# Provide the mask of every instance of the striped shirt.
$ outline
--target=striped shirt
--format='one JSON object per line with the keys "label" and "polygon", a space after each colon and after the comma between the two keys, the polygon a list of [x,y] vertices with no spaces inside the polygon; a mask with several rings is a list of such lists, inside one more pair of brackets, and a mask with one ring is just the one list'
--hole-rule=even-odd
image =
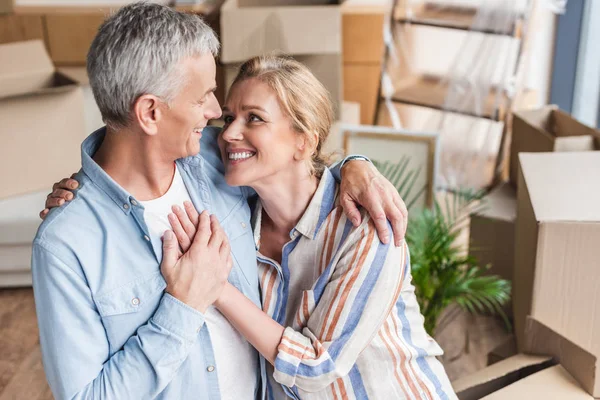
{"label": "striped shirt", "polygon": [[425,331],[411,280],[409,251],[405,243],[398,247],[382,244],[378,239],[375,227],[367,214],[363,212],[361,225],[355,228],[345,216],[338,201],[338,185],[326,169],[316,192],[303,216],[290,234],[290,241],[283,247],[281,264],[260,254],[260,233],[262,209],[258,200],[253,217],[254,237],[258,251],[259,273],[263,310],[286,329],[279,345],[274,367],[269,365],[268,399],[296,398],[309,399],[456,399],[443,367],[436,357],[442,354],[441,348]]}

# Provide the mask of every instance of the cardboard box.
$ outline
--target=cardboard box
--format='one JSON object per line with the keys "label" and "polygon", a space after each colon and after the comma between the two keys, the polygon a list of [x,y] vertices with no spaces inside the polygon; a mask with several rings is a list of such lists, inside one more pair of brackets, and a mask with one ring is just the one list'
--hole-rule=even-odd
{"label": "cardboard box", "polygon": [[39,213],[44,207],[47,194],[50,190],[50,185],[46,190],[41,192],[0,200],[0,287],[31,286],[31,270],[30,266],[32,247],[32,243],[40,223]]}
{"label": "cardboard box", "polygon": [[9,59],[15,61],[10,63],[0,63],[0,167],[2,178],[0,186],[0,198],[29,193],[39,190],[48,190],[58,177],[68,176],[80,168],[80,144],[86,135],[84,124],[83,97],[82,91],[73,80],[55,71],[51,61],[41,41],[29,41],[0,45],[0,59]]}
{"label": "cardboard box", "polygon": [[[333,102],[337,119],[341,117],[342,91],[342,71],[341,56],[338,54],[326,54],[323,55],[294,56],[295,59],[308,67],[316,77],[329,91]],[[226,94],[227,93],[238,72],[240,64],[230,64],[224,66]]]}
{"label": "cardboard box", "polygon": [[543,370],[518,381],[483,398],[486,400],[528,400],[533,399],[556,400],[591,400],[594,398],[586,393],[566,370],[560,365],[556,365]]}
{"label": "cardboard box", "polygon": [[487,364],[488,366],[496,363],[500,361],[504,360],[517,354],[516,340],[514,336],[509,336],[505,341],[494,348],[488,353],[487,360]]}
{"label": "cardboard box", "polygon": [[[565,153],[519,153],[520,167],[517,196],[518,205],[517,214],[515,265],[513,284],[513,307],[518,348],[521,352],[525,346],[526,317],[530,315],[560,335],[594,355],[600,356],[600,304],[597,300],[600,287],[600,188],[598,184],[600,173],[600,152],[569,152]],[[600,374],[598,374],[593,395],[600,395]]]}
{"label": "cardboard box", "polygon": [[452,382],[453,387],[457,395],[460,400],[476,400],[480,399],[528,376],[551,366],[555,364],[551,357],[541,356],[533,356],[522,354],[517,354],[478,371],[466,377],[460,378]]}
{"label": "cardboard box", "polygon": [[[228,64],[235,63],[240,63],[255,56],[271,53],[283,53],[291,55],[341,55],[341,16],[340,7],[335,5],[313,5],[317,4],[328,4],[326,0],[316,1],[305,0],[293,4],[312,4],[304,5],[282,6],[287,3],[283,1],[263,2],[259,0],[227,0],[221,8],[221,40],[222,46],[221,61]],[[263,4],[281,4],[281,6],[260,6]]]}
{"label": "cardboard box", "polygon": [[0,16],[0,44],[37,39],[44,40],[43,16],[39,15],[27,15],[5,14]]}
{"label": "cardboard box", "polygon": [[349,63],[372,64],[381,65],[385,49],[384,45],[383,34],[384,19],[388,7],[381,6],[359,6],[348,4],[342,7],[342,38],[343,60],[345,64]]}
{"label": "cardboard box", "polygon": [[504,279],[512,281],[514,265],[515,224],[517,209],[517,198],[515,189],[507,183],[503,183],[484,198],[482,208],[475,213],[471,215],[470,230],[469,254],[477,259],[480,266],[492,265],[488,271],[489,275],[497,275]]}
{"label": "cardboard box", "polygon": [[527,317],[526,330],[525,352],[532,354],[540,354],[552,356],[558,362],[573,376],[586,391],[596,397],[600,397],[598,372],[600,372],[600,363],[598,354],[592,354],[556,332],[532,317]]}
{"label": "cardboard box", "polygon": [[13,11],[14,5],[14,0],[0,0],[0,14],[9,13],[10,13]]}
{"label": "cardboard box", "polygon": [[518,175],[518,152],[555,152],[600,150],[600,130],[584,125],[565,112],[560,110],[556,105],[550,105],[539,109],[532,110],[518,111],[513,114],[512,137],[510,155],[510,180],[513,185],[517,185]]}
{"label": "cardboard box", "polygon": [[344,64],[343,71],[343,80],[344,100],[359,103],[361,107],[361,124],[368,125],[372,125],[374,121],[374,117],[380,84],[381,68],[379,64],[372,65],[370,64]]}

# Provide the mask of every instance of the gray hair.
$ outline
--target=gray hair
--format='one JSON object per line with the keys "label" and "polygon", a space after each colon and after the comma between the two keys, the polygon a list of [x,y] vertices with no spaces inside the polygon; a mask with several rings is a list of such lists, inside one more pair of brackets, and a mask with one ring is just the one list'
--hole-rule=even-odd
{"label": "gray hair", "polygon": [[180,91],[185,83],[185,77],[178,64],[184,58],[207,54],[218,55],[219,42],[213,30],[197,15],[181,13],[166,6],[144,2],[138,2],[123,7],[103,23],[91,45],[87,58],[87,69],[92,90],[103,119],[109,128],[116,129],[128,126],[131,110],[135,102],[142,94],[153,94],[169,104]]}

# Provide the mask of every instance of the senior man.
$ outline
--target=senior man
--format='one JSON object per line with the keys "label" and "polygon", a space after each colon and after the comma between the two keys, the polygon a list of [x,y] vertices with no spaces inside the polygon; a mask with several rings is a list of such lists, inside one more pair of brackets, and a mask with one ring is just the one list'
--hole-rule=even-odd
{"label": "senior man", "polygon": [[[217,129],[205,125],[222,114],[215,96],[215,59],[219,44],[214,32],[196,16],[180,13],[160,4],[138,3],[121,8],[102,25],[90,48],[87,68],[94,96],[107,126],[91,134],[82,144],[82,168],[75,178],[80,183],[74,200],[50,212],[42,212],[45,219],[34,240],[32,266],[34,288],[44,366],[51,389],[57,399],[107,398],[112,399],[252,399],[264,397],[265,362],[212,305],[232,265],[228,280],[256,304],[260,303],[254,243],[250,229],[246,189],[227,187],[223,177],[223,167],[216,144]],[[391,185],[375,172],[369,162],[353,161],[345,165],[342,189],[347,215],[355,216],[356,206],[351,199],[360,199],[381,224],[380,236],[385,237],[385,215],[395,222],[396,237],[404,236],[405,208]],[[200,243],[181,257],[175,270],[161,270],[162,248],[177,242],[171,237],[161,243],[162,232],[170,228],[168,220],[172,204],[181,204],[185,200],[204,213],[199,222],[211,226],[216,243]],[[60,189],[49,199],[48,206],[59,205]],[[224,239],[217,220],[221,223],[230,243]],[[61,186],[68,187],[75,182],[68,180]],[[209,223],[207,212],[216,215]]]}

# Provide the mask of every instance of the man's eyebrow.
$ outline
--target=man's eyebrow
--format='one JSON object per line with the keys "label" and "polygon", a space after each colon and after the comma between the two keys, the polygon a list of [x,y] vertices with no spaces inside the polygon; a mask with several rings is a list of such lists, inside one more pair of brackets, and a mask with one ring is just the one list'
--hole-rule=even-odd
{"label": "man's eyebrow", "polygon": [[211,88],[206,91],[204,95],[205,96],[211,93],[211,92],[213,93],[217,90],[217,86],[215,86]]}

